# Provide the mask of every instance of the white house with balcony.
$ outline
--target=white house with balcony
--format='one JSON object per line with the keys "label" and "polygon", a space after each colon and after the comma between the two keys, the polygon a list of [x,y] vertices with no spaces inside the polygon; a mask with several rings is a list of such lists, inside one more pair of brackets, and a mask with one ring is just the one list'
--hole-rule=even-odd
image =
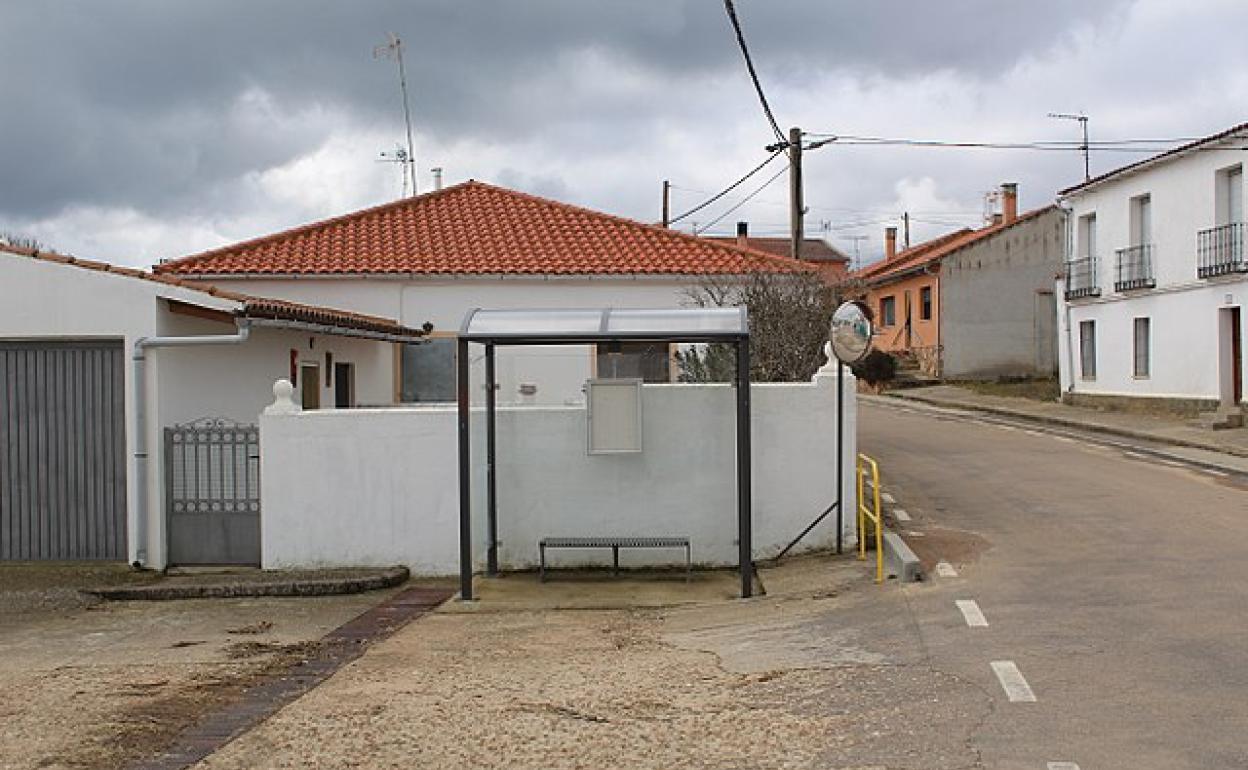
{"label": "white house with balcony", "polygon": [[1213,427],[1232,427],[1244,424],[1245,320],[1242,308],[1248,299],[1248,262],[1244,253],[1243,166],[1248,159],[1248,122],[1062,190],[1060,199],[1069,211],[1066,266],[1058,287],[1060,375],[1065,399],[1072,402],[1103,403],[1122,398],[1154,399],[1185,412],[1213,412],[1209,421]]}

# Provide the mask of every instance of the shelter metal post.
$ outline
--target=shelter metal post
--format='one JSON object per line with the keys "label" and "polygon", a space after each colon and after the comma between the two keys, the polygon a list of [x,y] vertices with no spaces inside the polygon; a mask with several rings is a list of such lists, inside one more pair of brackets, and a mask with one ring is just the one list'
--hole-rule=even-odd
{"label": "shelter metal post", "polygon": [[487,575],[494,576],[498,574],[496,467],[496,401],[495,368],[495,343],[486,343],[485,348],[485,374],[487,429],[486,433],[487,453]]}
{"label": "shelter metal post", "polygon": [[753,578],[752,541],[750,411],[749,378],[750,362],[749,339],[737,339],[735,346],[737,368],[736,399],[738,523],[739,559],[742,598],[752,597]]}
{"label": "shelter metal post", "polygon": [[460,600],[469,600],[473,599],[472,578],[473,571],[471,539],[471,468],[470,435],[469,342],[461,337],[458,342],[457,360],[458,442],[459,456],[458,460],[460,507]]}
{"label": "shelter metal post", "polygon": [[836,405],[837,425],[836,458],[837,467],[836,472],[837,485],[836,547],[837,554],[841,554],[843,550],[843,507],[844,435],[844,411],[843,407],[844,365],[838,358],[837,365],[837,394]]}

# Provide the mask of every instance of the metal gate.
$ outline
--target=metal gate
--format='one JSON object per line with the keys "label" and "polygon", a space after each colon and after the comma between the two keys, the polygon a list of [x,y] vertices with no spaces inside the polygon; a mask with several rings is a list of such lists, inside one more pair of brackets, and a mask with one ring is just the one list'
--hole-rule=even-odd
{"label": "metal gate", "polygon": [[126,496],[124,359],[122,341],[0,341],[0,560],[126,560]]}
{"label": "metal gate", "polygon": [[170,563],[183,565],[202,564],[260,565],[260,491],[258,426],[241,424],[223,420],[200,420],[165,429],[165,474]]}

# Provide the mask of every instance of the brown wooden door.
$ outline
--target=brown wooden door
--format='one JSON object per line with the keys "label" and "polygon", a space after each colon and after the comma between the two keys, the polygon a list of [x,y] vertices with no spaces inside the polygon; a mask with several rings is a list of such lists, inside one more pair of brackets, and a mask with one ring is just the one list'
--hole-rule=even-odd
{"label": "brown wooden door", "polygon": [[1240,308],[1234,308],[1230,310],[1231,336],[1231,358],[1233,386],[1233,403],[1237,405],[1243,401],[1243,346]]}

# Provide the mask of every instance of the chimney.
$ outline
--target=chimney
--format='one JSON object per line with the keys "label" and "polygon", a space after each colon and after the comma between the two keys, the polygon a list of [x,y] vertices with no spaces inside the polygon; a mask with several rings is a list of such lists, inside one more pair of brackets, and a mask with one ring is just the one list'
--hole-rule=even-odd
{"label": "chimney", "polygon": [[433,177],[435,191],[440,191],[443,187],[443,169],[440,167],[435,167],[431,169]]}
{"label": "chimney", "polygon": [[897,227],[887,227],[885,230],[885,259],[890,260],[896,257],[896,249]]}
{"label": "chimney", "polygon": [[1013,223],[1017,218],[1017,183],[1010,182],[1001,184],[1003,215],[1003,220],[1006,225]]}
{"label": "chimney", "polygon": [[744,221],[738,221],[736,227],[736,245],[743,247],[748,247],[748,222]]}

